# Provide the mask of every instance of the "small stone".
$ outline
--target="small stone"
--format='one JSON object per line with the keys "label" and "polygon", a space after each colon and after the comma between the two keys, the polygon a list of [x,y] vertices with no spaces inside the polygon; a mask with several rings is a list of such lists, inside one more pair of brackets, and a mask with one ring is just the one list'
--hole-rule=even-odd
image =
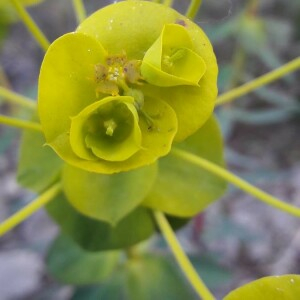
{"label": "small stone", "polygon": [[36,254],[32,252],[21,250],[13,250],[9,251],[0,253],[0,272],[1,300],[5,300],[14,299],[20,297],[24,297],[24,295],[31,293],[38,289],[40,284],[40,276],[43,269],[43,264],[41,258]]}

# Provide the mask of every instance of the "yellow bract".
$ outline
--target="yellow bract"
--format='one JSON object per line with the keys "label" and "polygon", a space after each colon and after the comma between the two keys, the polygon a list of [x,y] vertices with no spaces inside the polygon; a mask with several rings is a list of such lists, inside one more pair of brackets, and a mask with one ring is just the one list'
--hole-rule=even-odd
{"label": "yellow bract", "polygon": [[217,67],[214,54],[208,40],[199,27],[169,7],[146,1],[126,1],[107,6],[87,18],[78,28],[76,32],[67,34],[61,37],[50,46],[42,65],[39,83],[39,115],[47,143],[56,151],[59,156],[69,164],[87,171],[107,174],[129,170],[153,163],[159,158],[168,154],[174,141],[182,140],[192,134],[204,124],[212,112],[217,91],[216,83]]}
{"label": "yellow bract", "polygon": [[83,159],[91,160],[102,159],[109,161],[124,161],[141,149],[141,131],[139,125],[139,117],[136,109],[134,105],[134,98],[125,96],[107,97],[88,106],[79,113],[76,117],[72,118],[70,133],[70,142],[72,149],[76,155]]}
{"label": "yellow bract", "polygon": [[193,51],[194,46],[189,33],[183,26],[176,24],[166,24],[160,36],[145,54],[141,68],[142,76],[150,83],[157,86],[163,86],[168,87],[182,85],[197,85],[204,74],[206,70],[206,65],[203,59],[198,54]]}

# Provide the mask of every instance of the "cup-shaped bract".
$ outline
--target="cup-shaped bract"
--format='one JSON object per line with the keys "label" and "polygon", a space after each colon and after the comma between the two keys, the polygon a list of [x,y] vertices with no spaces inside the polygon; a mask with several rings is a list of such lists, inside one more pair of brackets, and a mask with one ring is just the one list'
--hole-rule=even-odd
{"label": "cup-shaped bract", "polygon": [[184,85],[197,85],[204,74],[206,70],[206,65],[203,59],[197,53],[193,51],[193,43],[189,33],[184,26],[177,24],[166,24],[159,38],[154,43],[146,53],[142,61],[141,72],[146,81],[154,85],[165,87]]}
{"label": "cup-shaped bract", "polygon": [[100,159],[111,161],[124,161],[141,149],[141,131],[139,125],[139,117],[136,109],[134,105],[134,98],[126,96],[120,96],[116,97],[107,97],[88,106],[72,119],[70,130],[70,142],[73,152],[83,159],[91,160]]}
{"label": "cup-shaped bract", "polygon": [[71,165],[92,172],[108,174],[129,170],[153,163],[159,158],[169,153],[173,141],[180,141],[197,131],[206,121],[212,112],[217,92],[217,67],[215,57],[209,41],[200,28],[188,19],[169,7],[148,1],[124,1],[102,8],[82,22],[75,32],[64,35],[52,44],[46,54],[42,65],[39,82],[39,116],[46,140],[61,158]]}

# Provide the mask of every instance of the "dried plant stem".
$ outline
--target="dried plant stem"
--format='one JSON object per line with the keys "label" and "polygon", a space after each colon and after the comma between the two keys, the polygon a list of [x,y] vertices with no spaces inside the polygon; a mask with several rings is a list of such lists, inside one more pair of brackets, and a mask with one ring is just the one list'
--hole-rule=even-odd
{"label": "dried plant stem", "polygon": [[0,224],[0,237],[2,236],[6,233],[25,220],[55,197],[60,191],[61,193],[61,183],[56,183],[58,184],[55,184],[47,190],[41,195],[26,206],[10,217],[7,220]]}
{"label": "dried plant stem", "polygon": [[196,16],[202,3],[202,0],[191,0],[191,2],[185,15],[189,18],[192,19],[194,19]]}
{"label": "dried plant stem", "polygon": [[48,48],[50,44],[46,37],[44,35],[31,17],[26,10],[19,0],[10,0],[11,2],[14,6],[21,19],[26,26],[29,31],[34,37],[44,51],[46,51]]}
{"label": "dried plant stem", "polygon": [[286,64],[255,79],[251,81],[229,91],[221,95],[217,98],[216,105],[220,105],[234,100],[251,92],[252,91],[270,83],[290,73],[300,69],[300,57],[298,57]]}
{"label": "dried plant stem", "polygon": [[238,187],[247,193],[255,197],[265,203],[278,209],[300,218],[300,208],[296,207],[285,202],[265,192],[254,186],[237,176],[217,165],[205,159],[183,150],[173,148],[171,152],[175,156],[210,172],[224,179],[229,182]]}
{"label": "dried plant stem", "polygon": [[31,99],[17,93],[13,92],[6,88],[0,86],[0,96],[4,98],[4,100],[8,101],[12,103],[20,105],[26,108],[28,108],[32,110],[36,110],[36,103]]}
{"label": "dried plant stem", "polygon": [[82,0],[73,0],[73,4],[76,15],[76,16],[78,23],[81,23],[86,17],[86,13],[84,5]]}
{"label": "dried plant stem", "polygon": [[27,129],[37,131],[42,132],[41,124],[25,120],[9,117],[2,115],[0,115],[0,124],[2,124],[19,128],[23,129]]}
{"label": "dried plant stem", "polygon": [[192,265],[190,261],[181,247],[177,239],[175,234],[172,229],[163,213],[158,211],[154,211],[153,213],[157,224],[161,231],[164,237],[172,251],[179,265],[187,278],[201,299],[206,300],[213,300],[216,298],[212,294],[208,289]]}

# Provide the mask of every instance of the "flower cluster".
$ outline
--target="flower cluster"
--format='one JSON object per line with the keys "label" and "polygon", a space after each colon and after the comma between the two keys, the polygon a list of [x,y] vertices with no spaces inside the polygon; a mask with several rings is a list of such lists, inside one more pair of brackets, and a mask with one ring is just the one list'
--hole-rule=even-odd
{"label": "flower cluster", "polygon": [[107,174],[130,170],[152,163],[169,152],[173,141],[180,141],[191,135],[205,123],[212,111],[217,91],[216,86],[217,68],[212,48],[207,38],[200,28],[171,8],[144,1],[126,1],[111,5],[95,13],[84,21],[75,32],[66,34],[58,39],[50,46],[42,65],[39,83],[39,116],[47,142],[64,161],[76,167],[92,172]]}

